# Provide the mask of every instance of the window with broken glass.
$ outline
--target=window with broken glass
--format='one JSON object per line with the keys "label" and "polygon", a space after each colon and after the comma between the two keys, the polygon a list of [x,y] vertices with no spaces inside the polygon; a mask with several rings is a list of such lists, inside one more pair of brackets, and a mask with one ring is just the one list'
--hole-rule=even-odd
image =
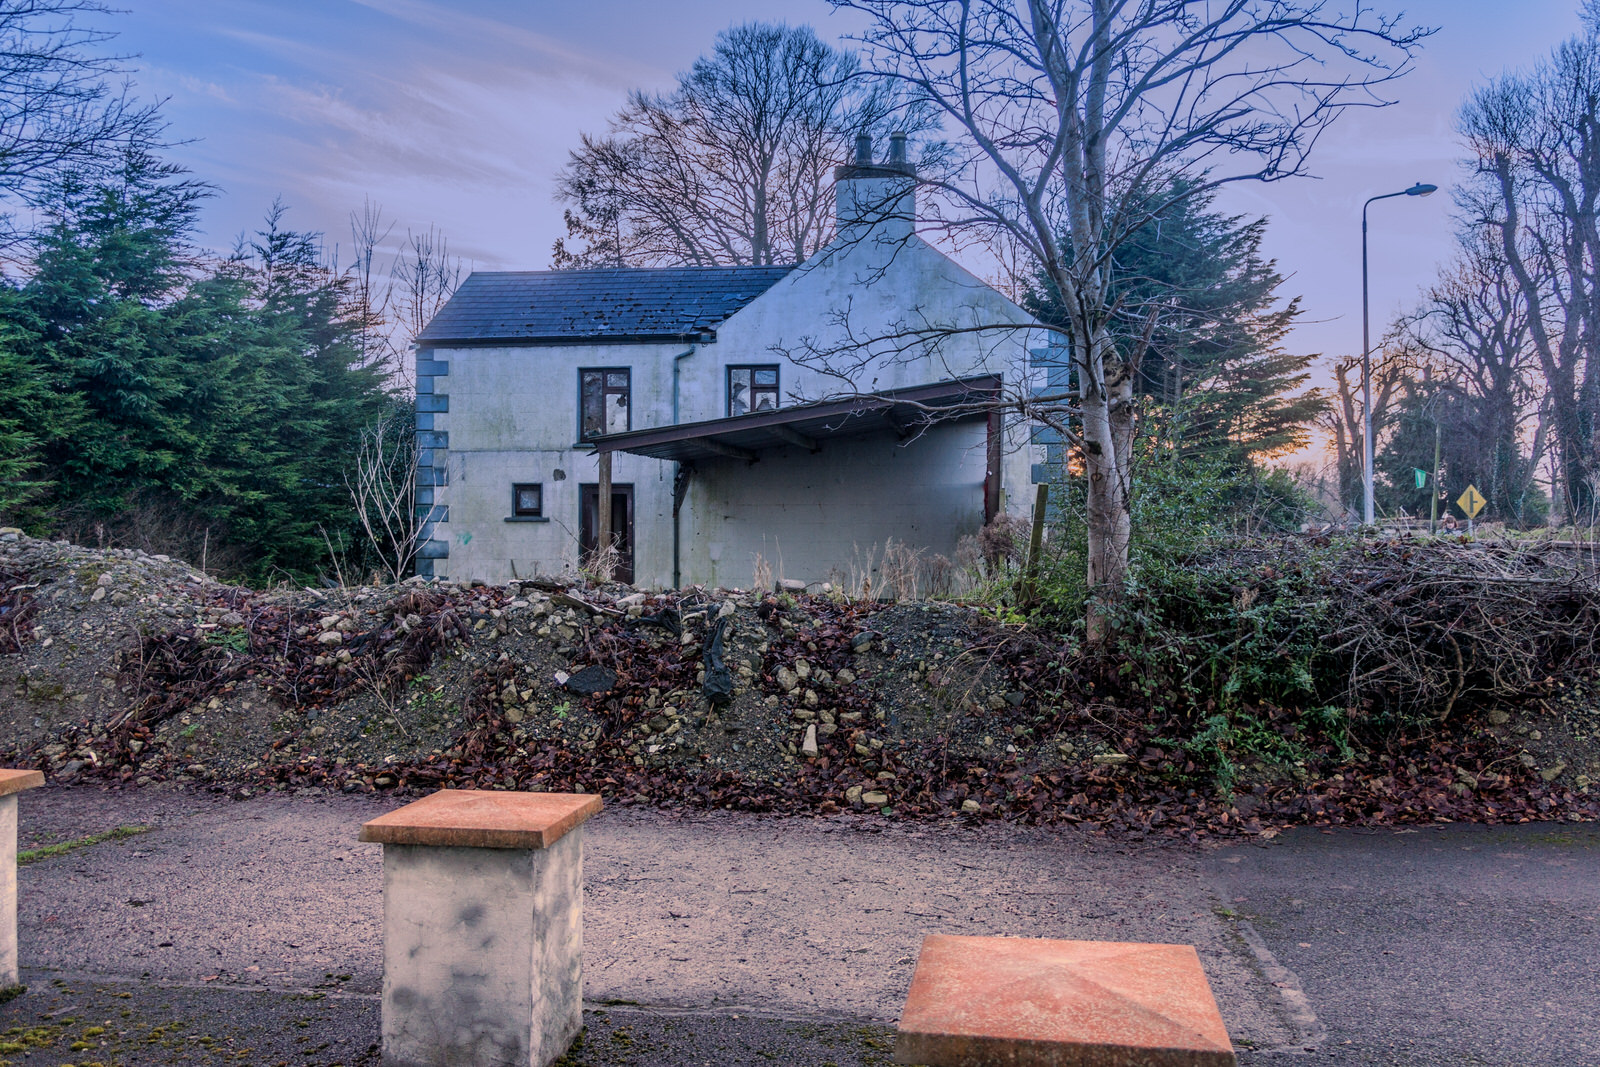
{"label": "window with broken glass", "polygon": [[777,365],[737,365],[728,367],[728,415],[733,416],[756,412],[776,410],[779,406],[779,369]]}
{"label": "window with broken glass", "polygon": [[589,368],[580,370],[580,399],[581,405],[580,440],[624,432],[631,428],[630,380],[631,372],[626,368]]}
{"label": "window with broken glass", "polygon": [[515,483],[513,487],[513,517],[542,517],[542,483]]}

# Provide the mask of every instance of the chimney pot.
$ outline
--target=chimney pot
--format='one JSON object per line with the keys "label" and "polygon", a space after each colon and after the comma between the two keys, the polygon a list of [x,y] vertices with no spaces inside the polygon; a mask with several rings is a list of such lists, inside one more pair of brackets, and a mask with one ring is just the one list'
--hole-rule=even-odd
{"label": "chimney pot", "polygon": [[888,161],[892,164],[905,164],[907,160],[907,134],[903,132],[894,132],[889,139],[890,144]]}
{"label": "chimney pot", "polygon": [[872,161],[872,143],[870,135],[865,132],[857,135],[856,144],[855,164],[860,165],[870,165]]}

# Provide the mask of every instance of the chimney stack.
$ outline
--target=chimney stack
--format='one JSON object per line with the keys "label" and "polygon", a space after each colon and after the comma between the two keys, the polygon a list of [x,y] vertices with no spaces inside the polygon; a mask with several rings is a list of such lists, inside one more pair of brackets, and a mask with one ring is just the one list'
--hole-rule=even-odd
{"label": "chimney stack", "polygon": [[847,242],[858,242],[869,235],[891,241],[899,241],[911,237],[915,228],[915,168],[908,162],[906,133],[897,132],[890,135],[889,152],[881,162],[874,162],[872,140],[868,133],[857,135],[854,161],[835,168],[838,237]]}

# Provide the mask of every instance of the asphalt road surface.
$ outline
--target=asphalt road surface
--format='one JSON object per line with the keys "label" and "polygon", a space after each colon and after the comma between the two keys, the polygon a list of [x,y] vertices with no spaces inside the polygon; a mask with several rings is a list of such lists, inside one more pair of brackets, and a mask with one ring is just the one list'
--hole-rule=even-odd
{"label": "asphalt road surface", "polygon": [[1569,1067],[1600,1065],[1600,831],[1594,827],[1539,824],[1512,827],[1438,826],[1416,830],[1338,831],[1297,830],[1269,845],[1223,849],[1206,862],[1224,906],[1244,918],[1296,982],[1317,1018],[1317,1058],[1337,1063],[1399,1065],[1543,1065]]}
{"label": "asphalt road surface", "polygon": [[[1600,830],[1561,825],[1287,833],[1271,841],[1215,847],[1130,846],[1071,831],[890,827],[858,821],[671,816],[609,809],[585,827],[587,1040],[572,1065],[863,1064],[887,1063],[886,1040],[905,994],[920,938],[930,931],[1195,944],[1243,1064],[1299,1059],[1356,1064],[1600,1065]],[[345,796],[268,797],[242,801],[158,792],[112,793],[81,787],[23,794],[19,819],[23,848],[137,824],[153,830],[23,866],[20,873],[20,954],[31,993],[0,1007],[0,1030],[32,1026],[40,1035],[17,1065],[90,1062],[80,1045],[104,1044],[106,1064],[241,1062],[327,1064],[373,1062],[381,957],[379,848],[355,843],[358,825],[393,803]],[[100,1017],[101,1035],[82,1037],[83,1020]]]}

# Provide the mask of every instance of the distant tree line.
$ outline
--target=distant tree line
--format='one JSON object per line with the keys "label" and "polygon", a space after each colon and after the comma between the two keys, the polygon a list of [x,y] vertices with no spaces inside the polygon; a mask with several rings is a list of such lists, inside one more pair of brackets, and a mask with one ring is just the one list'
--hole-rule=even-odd
{"label": "distant tree line", "polygon": [[[1427,516],[1436,495],[1441,516],[1470,483],[1488,499],[1483,517],[1526,527],[1548,520],[1592,526],[1600,517],[1600,230],[1595,225],[1600,193],[1600,4],[1584,5],[1582,30],[1528,69],[1495,77],[1473,92],[1458,115],[1466,175],[1455,190],[1458,251],[1413,311],[1394,323],[1375,359],[1373,417],[1379,447],[1375,470],[1380,511]],[[1336,448],[1340,498],[1351,507],[1360,502],[1359,360],[1336,363],[1337,399],[1329,421]]]}

